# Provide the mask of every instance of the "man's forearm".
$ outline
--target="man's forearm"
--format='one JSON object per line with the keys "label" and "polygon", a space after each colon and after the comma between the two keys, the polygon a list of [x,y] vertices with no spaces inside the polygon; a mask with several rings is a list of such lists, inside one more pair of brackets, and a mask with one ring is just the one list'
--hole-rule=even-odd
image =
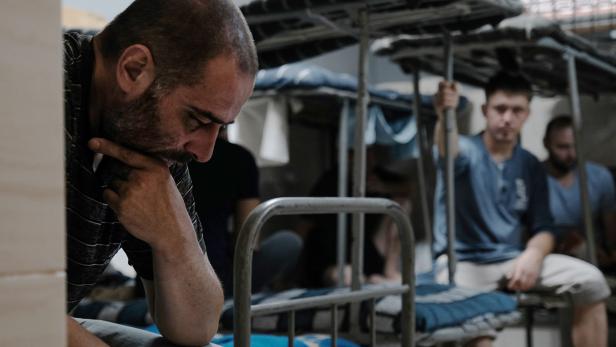
{"label": "man's forearm", "polygon": [[220,284],[206,256],[204,256],[195,238],[187,240],[179,245],[158,250],[154,248],[154,267],[155,279],[153,284],[154,294],[152,312],[154,318],[163,336],[175,343],[185,345],[206,345],[216,332],[224,298]]}
{"label": "man's forearm", "polygon": [[551,253],[554,248],[555,244],[555,239],[552,233],[546,231],[542,231],[534,235],[527,243],[526,248],[535,250],[539,252],[544,257]]}
{"label": "man's forearm", "polygon": [[[437,145],[439,153],[439,156],[444,157],[445,155],[445,144],[447,137],[445,131],[445,115],[439,115],[437,122],[434,129],[434,140]],[[452,133],[453,138],[452,145],[450,149],[452,154],[454,158],[458,155],[458,131],[456,123],[454,119]]]}
{"label": "man's forearm", "polygon": [[107,344],[94,335],[84,328],[76,321],[71,317],[67,316],[66,320],[67,324],[68,339],[68,347],[109,347]]}

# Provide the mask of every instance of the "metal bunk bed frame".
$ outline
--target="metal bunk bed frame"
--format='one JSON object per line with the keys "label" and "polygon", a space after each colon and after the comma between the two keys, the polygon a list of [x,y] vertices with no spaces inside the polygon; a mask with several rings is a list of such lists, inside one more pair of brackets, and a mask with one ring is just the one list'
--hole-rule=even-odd
{"label": "metal bunk bed frame", "polygon": [[[347,130],[349,119],[347,112],[342,112],[339,119],[338,130],[338,197],[347,197],[348,177],[348,158],[347,154],[348,134]],[[283,94],[285,95],[298,97],[320,95],[334,95],[343,99],[343,108],[349,108],[351,100],[357,100],[360,98],[357,92],[336,90],[328,87],[321,87],[313,90],[286,90],[273,92],[271,91],[255,91],[252,97],[257,98]],[[338,287],[343,287],[344,271],[344,266],[347,258],[345,246],[347,242],[346,238],[347,220],[345,213],[338,213],[337,218],[337,249],[336,260],[338,275]],[[411,108],[411,103],[401,100],[390,100],[384,97],[370,96],[369,103],[376,103],[394,108],[398,108],[403,110]],[[418,100],[413,99],[413,103],[419,102],[416,109],[421,111],[422,103],[420,95]],[[368,99],[365,95],[363,99]]]}
{"label": "metal bunk bed frame", "polygon": [[[370,346],[376,346],[375,308],[374,299],[388,295],[402,294],[402,347],[412,347],[415,323],[414,295],[415,291],[414,266],[414,244],[412,228],[409,220],[402,208],[396,203],[387,199],[367,198],[276,198],[263,203],[253,210],[239,232],[234,257],[234,274],[237,278],[234,282],[234,343],[239,346],[250,346],[251,317],[291,311],[288,317],[288,328],[289,346],[293,346],[296,310],[326,306],[331,306],[332,322],[332,346],[336,346],[336,337],[338,336],[337,315],[338,306],[349,303],[358,303],[365,300],[372,300],[370,320]],[[389,215],[395,222],[399,229],[402,251],[402,284],[376,289],[363,289],[342,294],[330,294],[311,298],[297,299],[286,302],[256,305],[252,306],[250,301],[253,252],[256,244],[256,237],[263,226],[270,218],[279,215],[338,213],[336,212],[359,213],[376,213]],[[351,335],[358,336],[352,330]]]}
{"label": "metal bunk bed frame", "polygon": [[[352,292],[346,300],[343,296],[339,299],[351,303],[350,312],[350,333],[357,336],[360,332],[359,320],[352,317],[359,317],[359,302],[349,299],[362,296],[362,285],[360,279],[363,267],[364,227],[364,213],[373,212],[388,213],[398,224],[402,245],[402,264],[403,286],[411,285],[407,288],[401,288],[399,293],[403,295],[403,310],[402,346],[409,347],[413,345],[413,334],[415,329],[414,294],[414,254],[411,229],[408,219],[396,204],[386,200],[381,202],[364,198],[366,186],[366,157],[364,133],[369,97],[367,90],[368,48],[372,33],[369,20],[369,4],[383,0],[366,0],[346,14],[349,18],[353,18],[359,30],[358,77],[358,90],[357,94],[353,173],[353,199],[332,200],[322,199],[312,202],[305,200],[296,201],[283,199],[264,203],[251,214],[240,232],[235,253],[234,275],[238,275],[238,279],[250,278],[250,267],[256,232],[260,228],[251,226],[261,224],[268,214],[303,213],[321,213],[329,208],[329,213],[353,213],[352,224],[352,277],[351,288]],[[250,346],[250,286],[237,279],[234,283],[234,296],[237,301],[235,306],[234,337],[240,346]],[[339,27],[333,22],[326,20],[326,25],[353,37],[354,33]],[[371,343],[375,346],[374,324],[372,324]],[[292,307],[293,300],[280,306]],[[314,19],[313,12],[307,11],[308,17]],[[382,204],[394,204],[384,210]],[[345,244],[338,239],[339,249]],[[286,206],[274,209],[267,206]],[[344,234],[343,229],[338,231],[338,235]],[[257,41],[257,48],[263,50]],[[344,260],[339,254],[338,261]],[[246,19],[250,23],[250,14]],[[290,338],[290,347],[294,341]],[[385,35],[379,32],[379,37]],[[376,293],[370,297],[377,297]],[[341,272],[341,263],[338,268]],[[408,26],[415,24],[411,22]],[[372,322],[374,323],[374,312]],[[253,308],[258,309],[258,305]]]}
{"label": "metal bunk bed frame", "polygon": [[[558,51],[562,54],[562,58],[566,63],[566,73],[568,84],[568,93],[574,126],[574,130],[578,167],[584,168],[586,160],[584,154],[581,150],[582,139],[582,114],[581,110],[578,83],[578,75],[576,69],[576,62],[579,61],[616,76],[616,66],[613,65],[575,47],[548,37],[527,44]],[[446,134],[446,160],[447,224],[448,228],[447,239],[448,247],[447,251],[449,258],[448,266],[449,278],[451,284],[455,273],[456,261],[451,258],[454,253],[455,236],[451,224],[455,207],[450,197],[453,193],[453,167],[450,163],[453,159],[449,150],[451,138],[451,125],[456,121],[450,110],[446,117],[446,125],[444,130]],[[401,49],[394,52],[383,49],[384,53],[391,55],[391,59],[413,73],[415,92],[415,96],[419,95],[419,74],[422,64],[421,58],[428,52],[433,53],[438,51],[437,47],[431,46],[424,49]],[[596,253],[594,239],[594,231],[588,190],[586,170],[579,170],[580,194],[583,210],[583,217],[587,243],[587,252],[592,263],[596,265]],[[443,70],[446,80],[453,80],[453,68],[454,60],[452,52],[456,50],[465,51],[471,50],[479,44],[469,43],[453,48],[452,38],[446,36],[444,40],[445,52],[445,62]],[[526,328],[526,340],[527,346],[533,346],[532,331],[533,318],[532,320],[533,305],[542,302],[531,296],[524,299],[528,301],[527,313],[529,313]],[[513,43],[502,40],[494,44],[494,49],[501,47],[507,47]],[[553,307],[560,308],[568,304],[556,301],[547,303]],[[425,155],[426,150],[420,150],[420,156]]]}

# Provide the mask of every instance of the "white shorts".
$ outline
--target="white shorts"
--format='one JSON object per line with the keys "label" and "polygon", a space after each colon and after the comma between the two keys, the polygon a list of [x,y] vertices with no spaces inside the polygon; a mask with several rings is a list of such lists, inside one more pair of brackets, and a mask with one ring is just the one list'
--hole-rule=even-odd
{"label": "white shorts", "polygon": [[[546,290],[558,294],[563,294],[567,293],[571,295],[574,305],[585,305],[605,300],[610,294],[610,289],[602,273],[593,265],[582,260],[561,254],[550,254],[545,257],[539,278],[535,287],[536,290]],[[489,290],[503,289],[504,284],[506,284],[505,276],[512,270],[515,259],[502,262],[485,264],[469,262],[457,262],[455,280],[456,285],[473,288]],[[448,273],[446,265],[447,259],[446,255],[437,258],[437,267],[436,280],[440,283],[447,283]]]}

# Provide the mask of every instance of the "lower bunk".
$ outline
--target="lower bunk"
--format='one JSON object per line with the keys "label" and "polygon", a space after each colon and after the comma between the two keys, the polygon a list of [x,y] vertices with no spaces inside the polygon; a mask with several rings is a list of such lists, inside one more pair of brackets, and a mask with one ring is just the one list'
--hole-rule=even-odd
{"label": "lower bunk", "polygon": [[[478,336],[493,335],[497,331],[519,322],[521,316],[518,310],[515,298],[505,293],[483,291],[439,284],[420,284],[415,287],[415,345],[428,346],[445,342],[469,340]],[[350,346],[369,343],[370,320],[373,310],[378,345],[395,344],[401,332],[402,301],[400,295],[388,295],[380,298],[361,302],[359,312],[360,332],[354,334],[349,331],[349,305],[336,305],[336,314],[332,314],[332,305],[295,311],[294,324],[294,346],[330,346],[332,342],[330,331],[335,327],[343,339],[337,338],[336,346]],[[110,320],[118,323],[143,327],[151,323],[145,300],[127,302],[111,301],[86,301],[77,308],[74,314],[82,318]],[[289,333],[289,313],[279,313],[272,315],[252,316],[252,327],[251,346],[288,346],[288,337],[279,335]],[[290,302],[295,300],[333,294],[345,294],[350,292],[350,288],[331,288],[329,289],[293,289],[277,293],[261,293],[251,296],[252,305]],[[226,300],[220,323],[220,332],[230,334],[218,336],[214,343],[221,345],[232,345],[233,314],[234,300]],[[366,285],[364,289],[382,290],[388,286]],[[156,329],[153,325],[148,329]]]}

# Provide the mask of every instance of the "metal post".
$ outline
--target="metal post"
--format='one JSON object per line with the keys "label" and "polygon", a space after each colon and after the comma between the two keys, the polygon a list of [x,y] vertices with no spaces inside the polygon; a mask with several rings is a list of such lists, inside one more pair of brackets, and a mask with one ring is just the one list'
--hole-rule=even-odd
{"label": "metal post", "polygon": [[[451,149],[455,144],[453,144],[456,127],[455,109],[447,109],[445,112],[445,126],[444,130],[445,134],[445,179],[446,201],[447,248],[449,284],[455,284],[456,259],[455,250],[455,200],[454,169],[454,158]],[[453,83],[453,44],[450,36],[446,33],[445,38],[445,79]]]}
{"label": "metal post", "polygon": [[526,347],[533,347],[533,335],[534,313],[534,309],[531,305],[525,309],[526,319],[525,325],[526,337]]}
{"label": "metal post", "polygon": [[597,265],[596,257],[595,240],[592,216],[592,212],[589,197],[585,155],[582,150],[583,137],[582,132],[582,118],[577,81],[576,64],[575,58],[571,53],[564,54],[568,64],[568,76],[570,100],[574,126],[575,147],[577,155],[577,161],[578,181],[580,189],[580,196],[583,209],[583,216],[584,228],[586,236],[587,250],[590,262]]}
{"label": "metal post", "polygon": [[[349,99],[344,99],[343,103],[343,107],[339,122],[338,150],[338,197],[347,197],[348,171],[348,157],[347,152],[348,134],[347,130],[348,126],[349,109],[350,105]],[[338,287],[344,287],[344,269],[346,262],[346,246],[347,242],[346,238],[347,224],[346,214],[340,212],[337,216],[337,257]]]}
{"label": "metal post", "polygon": [[[369,40],[368,23],[368,14],[366,10],[360,10],[358,14],[359,19],[360,33],[358,72],[358,91],[355,121],[354,151],[353,172],[353,197],[365,197],[366,167],[365,129],[368,101],[367,89],[368,53]],[[359,290],[361,287],[361,277],[363,270],[364,227],[364,214],[360,213],[354,213],[352,220],[352,281],[351,286],[352,290]],[[355,303],[350,305],[350,330],[351,334],[358,334],[360,331],[359,320],[359,305]]]}
{"label": "metal post", "polygon": [[371,347],[375,347],[377,346],[376,335],[376,304],[377,304],[375,299],[372,299],[370,303],[370,345]]}
{"label": "metal post", "polygon": [[417,143],[419,147],[418,153],[419,155],[417,162],[417,171],[419,187],[421,209],[424,231],[426,238],[431,250],[432,240],[432,219],[430,215],[430,211],[428,199],[424,163],[425,158],[429,158],[429,153],[427,149],[426,129],[422,119],[421,110],[421,105],[422,101],[419,87],[420,81],[419,69],[417,66],[413,71],[413,77],[414,95],[413,110],[416,118],[417,134]]}
{"label": "metal post", "polygon": [[[414,301],[415,293],[414,260],[415,254],[412,228],[407,215],[398,204],[390,200],[373,198],[279,198],[264,202],[255,208],[247,218],[238,235],[234,255],[234,341],[237,346],[250,347],[251,317],[251,305],[250,301],[253,253],[256,243],[256,236],[267,221],[272,217],[279,215],[322,214],[343,212],[348,213],[360,212],[365,213],[387,214],[392,218],[398,227],[401,245],[401,261],[402,285],[409,287],[402,295],[401,343],[403,347],[412,347],[415,324],[415,306]],[[319,305],[333,304],[324,302]]]}
{"label": "metal post", "polygon": [[331,340],[330,347],[337,347],[338,331],[338,307],[335,303],[331,308],[332,312],[331,313],[331,319],[332,323],[331,330]]}
{"label": "metal post", "polygon": [[290,311],[288,314],[288,347],[293,347],[294,345],[295,331],[295,311]]}

